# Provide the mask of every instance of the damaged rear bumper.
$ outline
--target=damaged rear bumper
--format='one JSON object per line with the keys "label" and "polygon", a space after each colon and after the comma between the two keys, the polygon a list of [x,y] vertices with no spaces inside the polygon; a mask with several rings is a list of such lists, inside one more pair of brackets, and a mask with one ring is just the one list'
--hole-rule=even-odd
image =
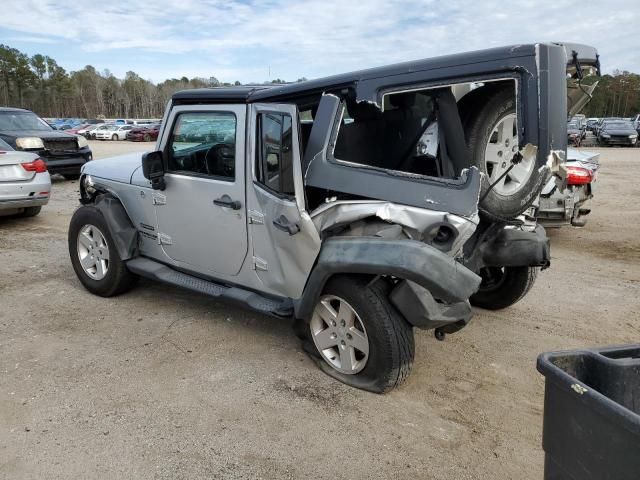
{"label": "damaged rear bumper", "polygon": [[464,327],[470,320],[472,316],[471,306],[468,300],[451,303],[443,303],[436,300],[428,290],[413,282],[404,280],[396,286],[389,297],[391,301],[409,323],[418,328],[425,329],[438,329],[444,333],[453,333]]}

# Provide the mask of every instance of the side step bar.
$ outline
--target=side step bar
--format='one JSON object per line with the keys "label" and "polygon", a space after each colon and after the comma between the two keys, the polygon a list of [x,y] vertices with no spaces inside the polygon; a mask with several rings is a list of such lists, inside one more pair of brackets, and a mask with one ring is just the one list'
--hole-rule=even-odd
{"label": "side step bar", "polygon": [[173,269],[163,264],[144,257],[136,257],[125,262],[127,267],[132,273],[154,280],[183,288],[219,299],[228,300],[247,307],[253,310],[282,318],[287,318],[293,316],[293,305],[291,299],[272,299],[242,288],[229,286],[202,279]]}

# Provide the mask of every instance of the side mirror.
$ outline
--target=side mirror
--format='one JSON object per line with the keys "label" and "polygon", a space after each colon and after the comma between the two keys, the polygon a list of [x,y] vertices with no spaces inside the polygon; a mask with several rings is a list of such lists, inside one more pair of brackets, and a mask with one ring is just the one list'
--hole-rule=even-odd
{"label": "side mirror", "polygon": [[145,152],[142,157],[142,169],[144,177],[150,180],[152,188],[158,190],[165,190],[164,172],[165,174],[163,156],[161,151]]}

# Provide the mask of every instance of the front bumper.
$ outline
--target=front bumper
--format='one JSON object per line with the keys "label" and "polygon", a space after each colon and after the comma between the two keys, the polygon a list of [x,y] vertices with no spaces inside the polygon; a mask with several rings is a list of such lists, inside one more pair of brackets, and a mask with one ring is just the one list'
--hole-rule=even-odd
{"label": "front bumper", "polygon": [[48,155],[45,151],[40,154],[41,158],[47,163],[47,167],[50,173],[67,174],[79,174],[82,166],[87,162],[92,160],[92,152],[87,146],[75,152],[64,155]]}
{"label": "front bumper", "polygon": [[637,138],[620,137],[616,137],[606,138],[601,137],[599,140],[601,144],[606,145],[629,145],[634,146],[637,142]]}

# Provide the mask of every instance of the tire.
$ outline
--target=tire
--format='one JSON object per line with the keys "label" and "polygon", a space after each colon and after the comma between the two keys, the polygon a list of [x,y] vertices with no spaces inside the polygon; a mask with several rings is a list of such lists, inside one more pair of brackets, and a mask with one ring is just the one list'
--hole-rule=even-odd
{"label": "tire", "polygon": [[[415,350],[413,328],[395,309],[388,301],[389,287],[385,280],[379,280],[370,285],[371,277],[365,276],[336,276],[329,280],[325,287],[311,320],[304,323],[306,330],[301,336],[306,336],[305,349],[314,356],[318,364],[324,372],[348,385],[377,393],[384,393],[402,384],[409,375],[413,363]],[[335,313],[340,314],[341,310],[335,310],[340,305],[347,305],[354,313],[354,328],[349,328],[349,322],[344,329],[340,327],[340,315],[335,316],[337,323],[332,327],[330,323],[319,317],[319,310],[329,313],[329,318],[335,318],[322,306],[326,302],[333,306]],[[353,368],[350,373],[344,373],[347,369],[342,361],[342,353],[351,346],[342,347],[337,343],[358,337],[361,343],[354,343],[362,346],[363,332],[368,349],[366,356],[359,349],[353,349]],[[336,335],[335,346],[322,350],[318,345],[332,333]]]}
{"label": "tire", "polygon": [[36,206],[32,207],[27,207],[20,213],[17,216],[24,218],[33,217],[38,215],[41,211],[42,207],[40,206]]}
{"label": "tire", "polygon": [[[539,172],[535,159],[524,159],[518,164],[488,193],[490,185],[498,180],[510,165],[510,160],[519,148],[518,141],[514,90],[510,88],[503,88],[496,91],[491,91],[481,99],[477,98],[465,115],[464,130],[471,158],[471,165],[477,167],[484,174],[482,178],[480,210],[492,218],[506,220],[514,218],[523,213],[537,197],[544,185],[547,174]],[[504,128],[500,129],[501,123]]]}
{"label": "tire", "polygon": [[471,296],[470,301],[472,305],[490,310],[498,310],[506,308],[518,302],[529,292],[536,280],[539,269],[538,267],[486,267],[480,270],[482,281],[479,289],[475,294]]}
{"label": "tire", "polygon": [[77,174],[63,174],[63,177],[68,180],[77,180],[80,178],[80,174],[79,173]]}
{"label": "tire", "polygon": [[145,134],[143,138],[144,141],[146,142],[150,142],[151,140],[151,136],[149,134]]}
{"label": "tire", "polygon": [[118,139],[118,137],[115,133],[114,136],[113,134],[111,138],[112,140],[113,141],[117,141]]}
{"label": "tire", "polygon": [[[120,258],[106,223],[100,211],[93,206],[89,205],[81,207],[73,213],[68,232],[68,245],[71,262],[74,270],[80,281],[87,290],[96,295],[107,297],[114,296],[129,290],[138,278],[127,269],[125,264]],[[87,227],[93,227],[93,231],[90,237],[96,240],[96,244],[92,247],[94,252],[105,254],[99,247],[106,245],[108,259],[105,263],[106,272],[102,278],[95,278],[82,266],[80,258],[80,249],[87,250],[84,246],[79,247],[79,234]],[[97,262],[95,276],[99,277],[97,267]]]}

